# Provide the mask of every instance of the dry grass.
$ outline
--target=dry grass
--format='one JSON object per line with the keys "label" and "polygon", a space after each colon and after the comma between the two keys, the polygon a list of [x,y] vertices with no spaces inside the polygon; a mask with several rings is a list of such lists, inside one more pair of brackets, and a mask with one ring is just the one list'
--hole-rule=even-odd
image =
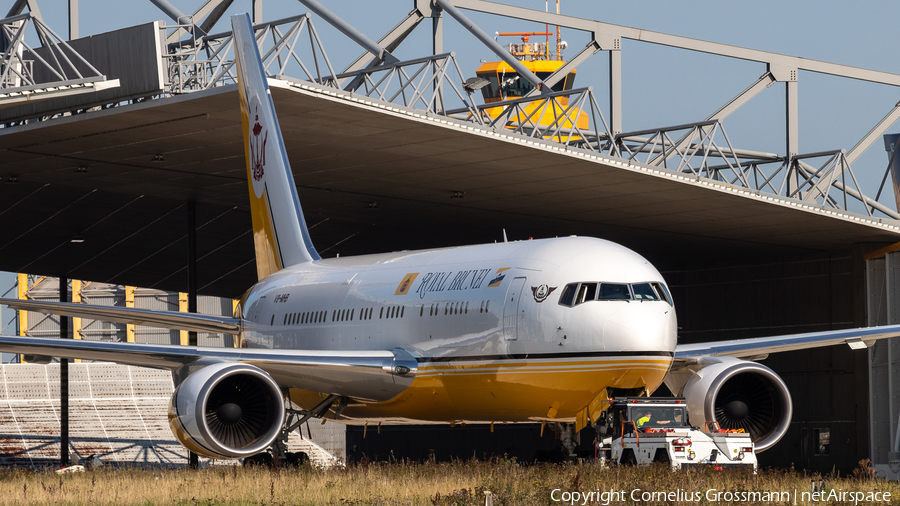
{"label": "dry grass", "polygon": [[[538,505],[557,504],[550,498],[552,489],[581,492],[623,490],[629,495],[632,490],[704,492],[709,489],[724,491],[809,491],[811,479],[820,477],[795,472],[765,471],[756,476],[722,472],[674,473],[663,467],[602,469],[592,464],[572,464],[523,466],[507,461],[460,461],[452,463],[390,464],[358,465],[339,470],[316,470],[309,467],[277,470],[236,468],[216,468],[200,470],[104,469],[78,474],[58,475],[53,472],[0,471],[0,504],[125,505],[173,504],[230,505],[483,505],[483,490],[493,491],[495,505]],[[889,491],[900,498],[900,484],[871,479],[864,470],[849,479],[825,476],[827,488],[846,491]],[[628,497],[610,504],[633,504]],[[666,504],[662,501],[648,501],[641,504]],[[761,500],[758,504],[785,504]],[[598,500],[587,504],[603,504]]]}

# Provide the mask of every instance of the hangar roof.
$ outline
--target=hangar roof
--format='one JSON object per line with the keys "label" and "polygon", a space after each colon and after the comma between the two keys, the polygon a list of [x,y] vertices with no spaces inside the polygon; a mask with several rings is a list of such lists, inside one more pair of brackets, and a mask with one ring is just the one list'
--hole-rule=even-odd
{"label": "hangar roof", "polygon": [[[865,217],[616,160],[425,115],[421,112],[359,101],[351,95],[270,79],[298,190],[316,248],[326,257],[502,240],[503,228],[511,240],[576,234],[606,238],[631,247],[657,264],[721,257],[737,258],[782,252],[844,250],[857,243],[900,241],[900,222]],[[186,291],[187,201],[197,202],[199,284],[201,293],[235,297],[256,281],[237,88],[225,87],[64,117],[0,130],[0,219],[5,230],[0,242],[0,270],[55,275],[179,291]]]}

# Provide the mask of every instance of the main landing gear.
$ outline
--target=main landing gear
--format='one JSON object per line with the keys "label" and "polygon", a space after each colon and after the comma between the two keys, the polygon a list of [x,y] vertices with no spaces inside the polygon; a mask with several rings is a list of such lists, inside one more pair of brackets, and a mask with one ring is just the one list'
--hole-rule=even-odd
{"label": "main landing gear", "polygon": [[[310,410],[286,408],[287,416],[280,435],[268,450],[244,459],[243,466],[262,466],[266,467],[287,466],[299,466],[310,462],[307,454],[303,452],[289,452],[287,444],[290,433],[312,418],[320,418],[334,405],[335,401],[339,401],[334,410],[335,417],[339,416],[347,406],[349,398],[331,395]],[[285,399],[286,406],[291,404],[286,394]]]}

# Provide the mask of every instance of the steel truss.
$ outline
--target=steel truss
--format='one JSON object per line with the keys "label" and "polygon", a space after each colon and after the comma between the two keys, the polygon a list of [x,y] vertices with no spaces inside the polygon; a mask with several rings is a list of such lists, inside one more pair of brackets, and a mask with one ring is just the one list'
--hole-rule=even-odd
{"label": "steel truss", "polygon": [[[900,75],[863,69],[693,39],[481,0],[413,0],[414,9],[376,43],[315,0],[299,0],[311,11],[357,43],[366,51],[340,73],[335,72],[308,14],[260,24],[261,2],[253,1],[256,34],[263,53],[265,67],[271,76],[284,78],[287,74],[327,90],[346,90],[370,101],[392,104],[527,137],[642,164],[812,204],[899,219],[899,212],[877,202],[885,182],[875,191],[863,190],[852,164],[900,118],[899,103],[851,149],[805,154],[799,151],[798,86],[799,70],[900,87]],[[740,59],[765,64],[765,72],[744,91],[703,120],[687,124],[622,133],[622,80],[621,57],[623,39]],[[519,74],[534,86],[526,97],[485,105],[476,105],[453,53],[442,50],[444,13],[459,23],[514,68],[516,62],[461,12],[472,11],[588,32],[592,40],[555,73],[542,79],[524,69]],[[168,53],[162,56],[168,72],[166,95],[194,92],[235,82],[231,32],[207,36],[232,0],[209,0],[191,16],[185,16],[166,0],[151,0],[176,22],[165,35]],[[784,154],[760,153],[734,147],[725,132],[723,120],[776,82],[785,84],[786,133]],[[590,87],[553,93],[552,86],[600,51],[609,55],[609,104],[601,109]],[[432,54],[401,62],[392,53],[420,23],[431,18]],[[296,50],[303,30],[307,28],[311,55],[305,62]],[[18,0],[16,5],[36,6],[36,0]],[[589,127],[578,126],[578,118],[587,115]],[[818,167],[809,163],[816,160],[825,160]],[[3,76],[11,73],[7,63]]]}
{"label": "steel truss", "polygon": [[[192,37],[185,41],[169,44],[169,54],[163,55],[167,70],[167,91],[173,95],[203,90],[216,86],[223,86],[237,82],[233,51],[233,36],[231,31],[217,34]],[[270,75],[283,76],[292,62],[300,68],[303,75],[297,77],[314,82],[321,82],[323,78],[322,65],[327,69],[329,75],[334,75],[334,71],[308,13],[293,17],[254,25],[257,42],[260,46],[264,68]],[[307,32],[313,61],[313,71],[302,60],[296,51],[305,27]],[[186,29],[186,25],[166,26],[170,36]],[[271,42],[271,47],[264,49],[265,42]]]}
{"label": "steel truss", "polygon": [[[58,95],[65,92],[94,91],[118,86],[118,81],[107,81],[106,77],[41,20],[40,16],[32,12],[26,12],[0,20],[0,106],[16,103],[45,94],[53,94]],[[33,26],[45,51],[37,51],[25,42],[26,30]],[[35,63],[54,79],[50,81],[36,79]],[[78,63],[88,70],[83,73],[78,69]]]}
{"label": "steel truss", "polygon": [[341,89],[341,83],[347,80],[351,81],[350,89],[356,94],[386,102],[422,110],[427,113],[443,115],[448,114],[444,107],[444,95],[447,90],[453,90],[455,98],[464,104],[463,110],[472,115],[478,115],[470,92],[461,84],[464,80],[463,75],[456,61],[454,52],[383,65],[369,69],[347,72],[328,77],[318,82],[332,88]]}

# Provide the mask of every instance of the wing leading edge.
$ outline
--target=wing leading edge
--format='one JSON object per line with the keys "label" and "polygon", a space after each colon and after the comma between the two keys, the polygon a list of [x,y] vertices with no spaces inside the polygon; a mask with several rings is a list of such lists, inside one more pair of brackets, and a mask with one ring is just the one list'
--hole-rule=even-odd
{"label": "wing leading edge", "polygon": [[404,390],[412,381],[417,371],[417,361],[411,354],[399,349],[388,351],[329,351],[277,349],[217,348],[56,339],[8,336],[0,336],[0,347],[4,352],[92,360],[110,361],[123,364],[170,370],[174,372],[190,372],[194,369],[218,362],[239,362],[256,366],[269,374],[283,388],[296,388],[318,392],[375,401],[389,400]]}
{"label": "wing leading edge", "polygon": [[847,344],[855,350],[871,346],[874,341],[894,337],[900,337],[900,325],[882,326],[818,332],[713,342],[678,345],[675,351],[675,367],[689,365],[706,356],[727,356],[744,359],[760,358],[771,353],[798,350],[842,344]]}
{"label": "wing leading edge", "polygon": [[77,303],[51,302],[0,298],[0,304],[4,304],[13,309],[114,322],[171,329],[213,333],[240,334],[242,326],[241,319],[227,317],[142,309],[104,306],[96,306]]}

